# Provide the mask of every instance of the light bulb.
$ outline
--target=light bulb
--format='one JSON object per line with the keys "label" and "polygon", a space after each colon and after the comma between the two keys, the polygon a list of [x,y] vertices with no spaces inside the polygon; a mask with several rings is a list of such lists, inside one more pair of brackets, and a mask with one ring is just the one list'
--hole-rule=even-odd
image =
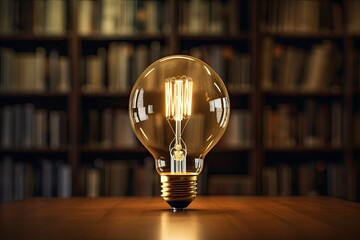
{"label": "light bulb", "polygon": [[154,157],[156,169],[160,176],[162,186],[161,195],[174,210],[187,207],[195,198],[197,194],[197,178],[202,169],[205,156],[216,144],[224,133],[228,123],[230,114],[230,103],[228,93],[224,83],[217,73],[207,64],[196,58],[184,55],[173,55],[158,60],[150,65],[138,78],[131,91],[129,105],[129,115],[132,128],[138,139]]}

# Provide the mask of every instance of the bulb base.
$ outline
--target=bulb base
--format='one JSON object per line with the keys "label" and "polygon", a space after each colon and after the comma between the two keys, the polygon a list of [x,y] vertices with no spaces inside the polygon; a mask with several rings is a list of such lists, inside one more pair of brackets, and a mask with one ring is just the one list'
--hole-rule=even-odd
{"label": "bulb base", "polygon": [[183,175],[164,175],[160,176],[162,185],[161,195],[164,200],[175,210],[186,208],[196,197],[197,193],[197,175]]}

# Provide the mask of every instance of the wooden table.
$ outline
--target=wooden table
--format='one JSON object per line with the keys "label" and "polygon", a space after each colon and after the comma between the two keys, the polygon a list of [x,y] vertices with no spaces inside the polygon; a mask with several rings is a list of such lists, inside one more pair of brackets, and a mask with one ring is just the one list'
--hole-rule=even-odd
{"label": "wooden table", "polygon": [[105,198],[91,199],[87,198],[53,199],[37,198],[4,204],[0,204],[0,239],[162,239],[183,239],[187,240],[198,239],[321,239],[360,239],[360,204],[331,198],[319,197],[314,198],[306,197],[198,197],[189,207],[186,211],[174,213],[160,197],[154,198]]}

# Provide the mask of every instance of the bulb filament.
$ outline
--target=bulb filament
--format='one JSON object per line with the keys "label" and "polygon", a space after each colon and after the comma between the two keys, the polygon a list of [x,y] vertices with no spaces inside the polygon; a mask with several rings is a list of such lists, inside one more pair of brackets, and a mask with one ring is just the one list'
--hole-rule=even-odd
{"label": "bulb filament", "polygon": [[[185,118],[188,121],[191,115],[192,101],[192,90],[193,84],[192,79],[186,76],[179,77],[175,77],[169,78],[165,80],[165,89],[166,117],[173,131],[175,136],[174,140],[170,143],[169,150],[172,158],[176,161],[182,161],[186,159],[187,149],[186,145],[181,137],[183,129],[186,125],[182,128],[182,122]],[[175,121],[175,131],[172,127],[170,120]]]}

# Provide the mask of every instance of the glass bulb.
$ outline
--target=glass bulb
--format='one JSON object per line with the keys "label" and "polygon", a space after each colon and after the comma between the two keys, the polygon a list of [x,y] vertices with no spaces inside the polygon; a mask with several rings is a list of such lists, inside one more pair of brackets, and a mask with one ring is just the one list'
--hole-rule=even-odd
{"label": "glass bulb", "polygon": [[197,192],[197,177],[201,172],[206,154],[213,148],[223,135],[228,123],[230,114],[230,103],[228,93],[224,83],[217,73],[207,64],[196,58],[184,55],[175,55],[162,58],[153,63],[142,73],[134,84],[130,95],[129,110],[130,121],[135,134],[140,141],[154,157],[156,169],[160,176],[162,185],[162,197],[175,209],[185,208],[195,199]]}

